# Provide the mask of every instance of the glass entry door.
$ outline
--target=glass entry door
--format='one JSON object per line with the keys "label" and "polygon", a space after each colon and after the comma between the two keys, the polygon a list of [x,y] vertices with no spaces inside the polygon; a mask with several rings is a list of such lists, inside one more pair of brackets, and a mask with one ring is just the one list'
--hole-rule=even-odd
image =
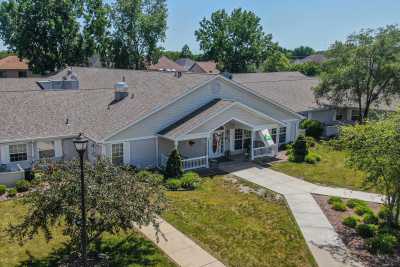
{"label": "glass entry door", "polygon": [[225,149],[224,147],[225,145],[224,130],[218,130],[214,132],[213,133],[211,137],[210,150],[210,157],[214,158],[223,156],[224,154]]}

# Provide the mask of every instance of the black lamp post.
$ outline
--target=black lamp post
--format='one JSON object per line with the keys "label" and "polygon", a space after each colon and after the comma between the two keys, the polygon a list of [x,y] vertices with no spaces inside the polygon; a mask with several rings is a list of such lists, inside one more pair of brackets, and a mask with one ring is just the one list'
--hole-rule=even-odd
{"label": "black lamp post", "polygon": [[87,243],[86,220],[86,213],[85,202],[86,188],[84,178],[84,169],[83,165],[84,155],[87,149],[88,139],[84,138],[83,134],[81,132],[75,140],[74,138],[73,142],[78,153],[80,158],[80,165],[81,171],[80,175],[81,181],[81,215],[82,219],[81,224],[81,243],[82,263],[83,267],[87,266]]}

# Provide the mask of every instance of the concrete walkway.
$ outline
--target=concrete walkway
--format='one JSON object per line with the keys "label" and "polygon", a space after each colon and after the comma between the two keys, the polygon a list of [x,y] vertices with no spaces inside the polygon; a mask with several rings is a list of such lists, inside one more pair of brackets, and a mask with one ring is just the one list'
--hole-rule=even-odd
{"label": "concrete walkway", "polygon": [[162,219],[160,217],[160,230],[163,236],[160,233],[157,241],[156,232],[153,226],[148,226],[138,229],[139,231],[152,241],[167,255],[176,263],[180,266],[185,267],[224,267],[225,265],[220,262],[182,233]]}
{"label": "concrete walkway", "polygon": [[338,188],[334,188],[319,186],[249,162],[240,163],[234,162],[232,163],[224,163],[219,166],[222,170],[276,192],[284,195],[297,223],[300,228],[307,243],[319,266],[324,267],[353,266],[363,266],[357,260],[353,259],[343,243],[311,194],[317,194],[350,198],[382,203],[383,199],[380,195]]}

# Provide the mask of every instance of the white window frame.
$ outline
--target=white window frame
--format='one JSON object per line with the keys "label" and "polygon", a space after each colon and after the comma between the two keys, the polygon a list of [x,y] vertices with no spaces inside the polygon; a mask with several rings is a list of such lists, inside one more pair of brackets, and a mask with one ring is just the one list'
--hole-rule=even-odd
{"label": "white window frame", "polygon": [[[359,120],[361,116],[360,112],[358,111],[360,110],[352,109],[351,112],[351,120],[354,121],[359,121]],[[356,113],[358,114],[355,114]]]}
{"label": "white window frame", "polygon": [[[44,159],[50,159],[54,158],[56,153],[55,148],[55,142],[53,141],[38,141],[36,145],[37,146],[38,156],[39,160]],[[51,144],[52,148],[52,149],[45,150],[41,150],[40,146],[41,142],[43,145],[44,143],[49,144]],[[53,151],[51,156],[41,156],[41,152],[48,152]]]}
{"label": "white window frame", "polygon": [[111,159],[113,164],[118,165],[123,165],[124,163],[124,144],[122,143],[116,143],[111,145]]}
{"label": "white window frame", "polygon": [[[239,151],[243,149],[243,140],[244,134],[243,129],[239,129],[241,128],[237,129],[234,129],[234,147],[235,151]],[[237,148],[236,144],[239,143],[240,140],[241,146],[240,148]]]}
{"label": "white window frame", "polygon": [[[24,161],[28,160],[28,149],[27,144],[21,143],[23,144],[13,144],[9,145],[9,161],[12,162],[17,162]],[[16,147],[16,151],[12,151],[14,147],[15,149]],[[17,159],[13,159],[13,156],[17,157],[15,158]],[[24,153],[25,155],[24,157],[23,155]],[[22,155],[22,158],[21,156]]]}
{"label": "white window frame", "polygon": [[282,127],[280,128],[279,129],[279,144],[283,144],[286,143],[287,135],[287,127]]}

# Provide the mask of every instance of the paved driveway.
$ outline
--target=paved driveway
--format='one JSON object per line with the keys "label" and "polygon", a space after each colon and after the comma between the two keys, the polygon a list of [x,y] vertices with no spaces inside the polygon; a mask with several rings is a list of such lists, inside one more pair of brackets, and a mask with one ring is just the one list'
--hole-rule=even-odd
{"label": "paved driveway", "polygon": [[352,198],[380,203],[383,201],[382,196],[368,193],[339,188],[333,188],[316,185],[272,170],[253,163],[247,162],[240,163],[236,162],[219,164],[220,169],[246,180],[284,195],[290,208],[313,255],[319,266],[324,267],[351,266],[363,266],[351,257],[349,252],[311,194],[313,193],[318,194],[334,196],[339,196],[345,198]]}

